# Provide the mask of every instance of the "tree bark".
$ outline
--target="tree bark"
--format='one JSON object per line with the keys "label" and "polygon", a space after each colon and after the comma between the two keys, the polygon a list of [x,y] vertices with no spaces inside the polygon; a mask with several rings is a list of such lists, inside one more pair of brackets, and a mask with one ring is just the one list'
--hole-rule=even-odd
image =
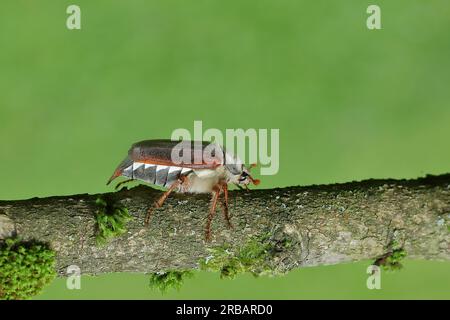
{"label": "tree bark", "polygon": [[[147,210],[162,193],[145,185],[105,194],[63,196],[13,201],[0,201],[0,239],[16,235],[25,240],[36,240],[48,242],[57,254],[57,270],[62,276],[70,264],[80,266],[82,274],[97,274],[109,272],[152,272],[198,268],[198,260],[211,254],[206,249],[226,244],[232,248],[238,248],[255,236],[268,233],[273,244],[288,239],[290,244],[273,251],[269,259],[277,270],[285,271],[298,267],[332,264],[377,258],[386,254],[394,241],[404,249],[412,259],[450,260],[450,174],[410,180],[370,180],[340,184],[244,191],[231,191],[229,197],[232,229],[227,228],[219,205],[212,227],[212,242],[204,242],[204,231],[210,200],[210,195],[172,194],[161,209],[155,210],[148,227],[144,226],[143,221]],[[95,213],[98,207],[95,202],[100,195],[112,203],[126,207],[133,218],[127,225],[127,232],[102,246],[97,245],[95,239]]]}

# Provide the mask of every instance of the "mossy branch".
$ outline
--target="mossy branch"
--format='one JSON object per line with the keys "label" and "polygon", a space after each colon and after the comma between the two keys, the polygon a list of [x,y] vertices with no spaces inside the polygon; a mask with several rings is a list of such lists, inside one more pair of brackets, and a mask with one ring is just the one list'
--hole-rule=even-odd
{"label": "mossy branch", "polygon": [[0,240],[0,300],[18,300],[27,299],[39,293],[47,284],[51,282],[56,275],[54,267],[55,263],[55,252],[49,248],[47,244],[34,241],[23,241],[18,238],[9,238],[4,240]]}
{"label": "mossy branch", "polygon": [[[18,235],[23,239],[45,242],[56,252],[56,270],[63,276],[68,265],[79,265],[82,274],[96,274],[110,272],[142,272],[163,275],[173,272],[203,268],[221,272],[222,277],[232,277],[236,272],[247,271],[256,274],[277,274],[299,267],[341,263],[369,259],[384,259],[385,264],[394,268],[398,266],[405,253],[412,259],[450,260],[450,174],[410,180],[371,180],[341,184],[256,190],[250,192],[234,191],[230,193],[230,212],[234,229],[228,229],[219,211],[214,219],[211,242],[204,242],[204,229],[210,200],[208,195],[172,195],[162,209],[154,212],[148,228],[144,227],[143,221],[147,210],[162,192],[145,186],[101,195],[78,195],[16,201],[0,201],[0,239]],[[158,283],[176,283],[178,278],[171,273],[169,277],[153,279]],[[99,237],[103,240],[104,245],[97,245]]]}
{"label": "mossy branch", "polygon": [[126,232],[126,224],[131,218],[126,208],[107,201],[101,197],[98,197],[96,201],[98,208],[95,213],[96,231],[97,232],[96,236],[97,244],[102,245],[112,238],[119,236]]}

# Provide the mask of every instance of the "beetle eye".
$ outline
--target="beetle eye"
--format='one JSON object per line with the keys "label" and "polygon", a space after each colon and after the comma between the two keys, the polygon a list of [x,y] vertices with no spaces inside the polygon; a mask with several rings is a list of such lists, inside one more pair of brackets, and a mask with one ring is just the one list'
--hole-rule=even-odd
{"label": "beetle eye", "polygon": [[243,172],[239,178],[239,181],[243,181],[246,180],[246,179],[248,175],[246,172]]}

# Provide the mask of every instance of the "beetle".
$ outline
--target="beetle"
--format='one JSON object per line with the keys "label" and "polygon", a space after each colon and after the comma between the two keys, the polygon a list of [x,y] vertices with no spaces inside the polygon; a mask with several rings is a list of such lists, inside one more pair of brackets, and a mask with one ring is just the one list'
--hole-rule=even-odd
{"label": "beetle", "polygon": [[167,189],[163,194],[148,211],[145,220],[145,225],[148,225],[153,209],[162,207],[165,201],[172,192],[187,193],[212,193],[212,198],[205,230],[205,238],[207,242],[211,239],[211,224],[220,195],[223,193],[222,205],[224,217],[229,228],[233,228],[229,217],[228,200],[228,185],[233,184],[241,188],[243,187],[248,190],[248,185],[252,183],[257,186],[261,181],[253,178],[249,171],[254,165],[246,167],[238,157],[234,157],[218,144],[202,141],[193,141],[187,140],[177,141],[160,139],[162,140],[145,140],[133,144],[129,150],[128,155],[118,166],[106,184],[108,185],[119,176],[130,178],[117,184],[116,189],[125,182],[136,180],[163,187]]}

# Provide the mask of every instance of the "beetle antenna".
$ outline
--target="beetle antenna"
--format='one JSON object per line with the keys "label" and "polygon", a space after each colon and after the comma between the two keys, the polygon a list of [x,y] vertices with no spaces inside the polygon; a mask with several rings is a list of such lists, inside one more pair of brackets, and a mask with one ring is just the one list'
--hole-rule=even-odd
{"label": "beetle antenna", "polygon": [[248,177],[253,184],[255,185],[259,185],[261,181],[259,179],[255,179],[249,175]]}
{"label": "beetle antenna", "polygon": [[249,172],[252,168],[253,168],[257,166],[257,163],[252,163],[252,165],[251,163],[247,169],[248,169]]}

